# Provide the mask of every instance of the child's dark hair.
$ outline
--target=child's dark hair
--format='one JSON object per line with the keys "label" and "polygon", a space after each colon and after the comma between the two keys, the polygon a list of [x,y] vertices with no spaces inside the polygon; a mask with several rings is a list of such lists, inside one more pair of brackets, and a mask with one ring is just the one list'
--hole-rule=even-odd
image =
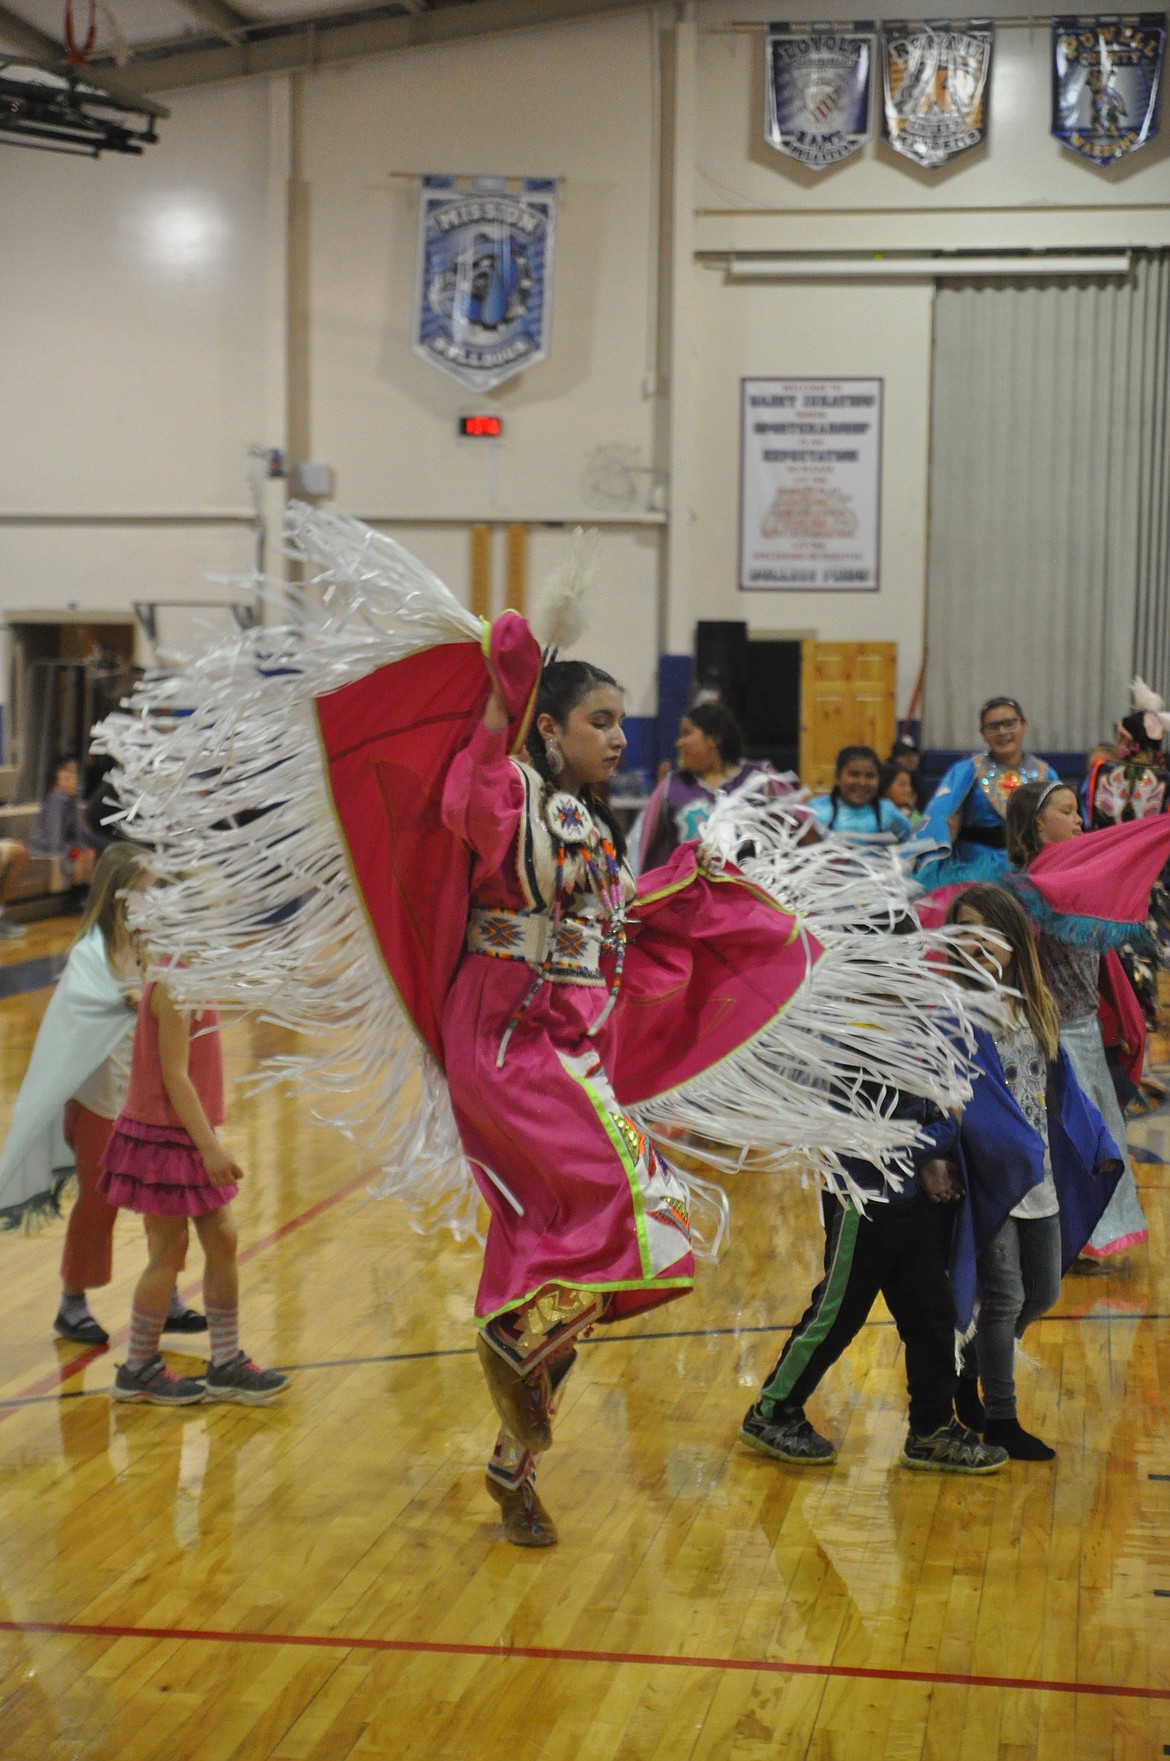
{"label": "child's dark hair", "polygon": [[1010,950],[1009,963],[1004,973],[1004,983],[1020,993],[1025,1015],[1048,1063],[1054,1062],[1058,1054],[1060,1021],[1057,1006],[1043,977],[1027,916],[1017,899],[1006,888],[981,882],[966,888],[952,899],[947,911],[947,924],[958,924],[960,911],[966,908],[976,913],[983,924],[1003,938]]}
{"label": "child's dark hair", "polygon": [[1009,798],[1006,816],[1006,847],[1009,861],[1015,869],[1025,870],[1042,849],[1038,823],[1040,812],[1060,790],[1065,789],[1076,795],[1072,785],[1051,779],[1020,785]]}
{"label": "child's dark hair", "polygon": [[851,745],[839,750],[835,763],[835,780],[830,794],[831,808],[830,829],[835,828],[838,810],[840,805],[839,780],[844,769],[852,762],[864,760],[869,762],[879,777],[879,789],[869,804],[874,812],[876,830],[882,831],[881,806],[882,793],[880,783],[882,765],[875,750],[866,745]]}
{"label": "child's dark hair", "polygon": [[[598,686],[609,686],[620,689],[612,675],[588,662],[579,660],[557,661],[546,664],[542,670],[531,722],[526,739],[528,761],[551,790],[560,787],[548,761],[544,739],[537,726],[538,718],[547,712],[559,726],[564,726],[573,710]],[[605,824],[620,862],[625,856],[626,842],[621,826],[606,803],[589,788],[583,795],[592,813]]]}
{"label": "child's dark hair", "polygon": [[1155,736],[1151,734],[1146,726],[1146,712],[1136,711],[1122,718],[1120,726],[1129,736],[1139,750],[1161,758],[1164,752],[1165,732],[1159,723],[1159,734]]}
{"label": "child's dark hair", "polygon": [[889,761],[881,766],[879,775],[878,798],[885,798],[890,787],[899,777],[910,774],[905,772],[895,763]]}
{"label": "child's dark hair", "polygon": [[722,701],[709,700],[697,703],[684,712],[684,718],[715,742],[724,765],[738,764],[742,758],[744,741],[742,731],[734,714]]}

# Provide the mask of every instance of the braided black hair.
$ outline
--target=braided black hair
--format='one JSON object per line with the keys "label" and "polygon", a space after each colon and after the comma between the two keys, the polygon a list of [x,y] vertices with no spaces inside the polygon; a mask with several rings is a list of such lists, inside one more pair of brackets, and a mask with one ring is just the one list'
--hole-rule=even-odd
{"label": "braided black hair", "polygon": [[[531,724],[526,737],[526,749],[529,762],[550,789],[556,790],[560,785],[549,764],[544,739],[537,725],[539,716],[548,713],[556,724],[563,727],[572,711],[598,686],[621,688],[613,676],[591,663],[581,660],[553,660],[542,668]],[[591,788],[586,788],[582,796],[595,818],[603,822],[610,835],[619,862],[624,859],[627,845],[622,828],[609,807]]]}

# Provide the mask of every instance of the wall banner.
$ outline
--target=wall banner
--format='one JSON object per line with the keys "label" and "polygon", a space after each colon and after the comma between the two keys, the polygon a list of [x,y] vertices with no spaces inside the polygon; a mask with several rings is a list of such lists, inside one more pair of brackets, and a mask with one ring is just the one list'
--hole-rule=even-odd
{"label": "wall banner", "polygon": [[773,147],[812,169],[825,169],[857,151],[869,135],[871,75],[875,43],[873,23],[860,23],[801,25],[778,23],[769,26],[766,53],[766,138]]}
{"label": "wall banner", "polygon": [[994,32],[991,21],[887,23],[883,27],[883,83],[884,135],[893,149],[926,168],[936,168],[982,141],[986,130],[988,93]]}
{"label": "wall banner", "polygon": [[549,345],[557,180],[428,175],[421,178],[413,352],[477,391],[486,391],[545,359]]}
{"label": "wall banner", "polygon": [[1055,17],[1052,22],[1053,64],[1052,134],[1066,146],[1097,165],[1108,165],[1153,140],[1158,132],[1167,17],[1161,14],[1142,14],[1125,17]]}
{"label": "wall banner", "polygon": [[882,379],[819,380],[766,378],[741,381],[740,588],[749,590],[820,591],[876,591],[879,584]]}

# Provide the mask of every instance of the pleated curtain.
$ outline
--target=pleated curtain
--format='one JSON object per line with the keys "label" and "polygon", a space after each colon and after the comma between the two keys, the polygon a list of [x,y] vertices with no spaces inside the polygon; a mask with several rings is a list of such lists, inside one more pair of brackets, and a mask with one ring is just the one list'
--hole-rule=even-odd
{"label": "pleated curtain", "polygon": [[925,733],[932,746],[970,748],[978,742],[978,706],[994,693],[1021,699],[1032,723],[1030,744],[1046,750],[1085,749],[1108,735],[1128,704],[1128,683],[1136,669],[1170,700],[1170,252],[1141,254],[1128,279],[1072,282],[980,282],[940,285],[935,301]]}

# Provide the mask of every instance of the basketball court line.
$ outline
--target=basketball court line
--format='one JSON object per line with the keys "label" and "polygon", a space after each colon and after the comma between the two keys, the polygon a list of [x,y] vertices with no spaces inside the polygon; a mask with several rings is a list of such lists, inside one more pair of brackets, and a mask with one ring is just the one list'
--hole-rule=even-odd
{"label": "basketball court line", "polygon": [[674,1668],[942,1685],[1170,1702],[1170,1688],[879,1667],[752,1658],[591,1650],[539,1646],[315,1634],[136,1626],[96,1623],[0,1620],[0,1632],[79,1638],[281,1646],[403,1654],[478,1657],[490,1659]]}
{"label": "basketball court line", "polygon": [[[723,1337],[746,1337],[788,1332],[796,1324],[792,1320],[763,1325],[649,1331],[624,1334],[600,1334],[578,1342],[578,1346],[591,1347],[643,1341]],[[276,1363],[272,1367],[288,1374],[377,1365],[388,1365],[475,1355],[473,1346],[392,1353],[373,1354],[298,1363]],[[9,1410],[68,1399],[108,1398],[108,1387],[64,1391],[58,1386],[45,1393],[36,1383],[37,1392],[24,1392],[0,1401],[0,1421]],[[1033,1326],[1070,1322],[1170,1322],[1170,1314],[1155,1313],[1121,1314],[1085,1312],[1040,1317]],[[108,1352],[109,1347],[96,1347],[72,1360],[70,1366],[62,1366],[58,1381],[65,1381]],[[889,1328],[895,1325],[890,1318],[863,1322],[863,1328]],[[164,1341],[164,1348],[185,1355],[183,1345]],[[111,1344],[125,1338],[126,1329],[111,1337]]]}

